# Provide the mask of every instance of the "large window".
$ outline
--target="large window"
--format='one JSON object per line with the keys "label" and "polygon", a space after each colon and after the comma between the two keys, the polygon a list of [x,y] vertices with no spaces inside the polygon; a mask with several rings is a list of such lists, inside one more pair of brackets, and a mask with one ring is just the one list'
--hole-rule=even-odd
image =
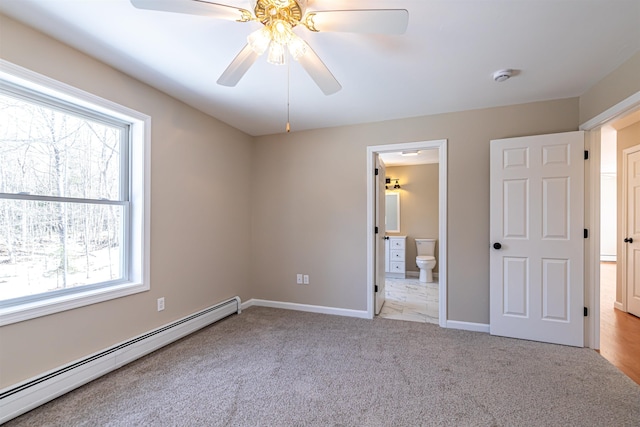
{"label": "large window", "polygon": [[[144,129],[148,122],[148,117],[134,117],[124,108],[44,78],[48,85],[26,78],[23,69],[21,74],[0,72],[0,325],[148,289],[148,280],[144,280],[148,256],[145,252],[146,204],[144,178],[148,173],[144,166],[148,153]],[[14,70],[18,68],[3,61],[3,72],[8,67]]]}

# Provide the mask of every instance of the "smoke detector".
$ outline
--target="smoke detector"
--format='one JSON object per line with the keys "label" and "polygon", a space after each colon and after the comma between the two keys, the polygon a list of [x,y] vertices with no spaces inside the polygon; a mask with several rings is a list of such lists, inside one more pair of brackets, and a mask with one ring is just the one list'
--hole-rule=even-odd
{"label": "smoke detector", "polygon": [[513,74],[513,70],[511,69],[500,69],[502,70],[495,71],[493,74],[493,78],[495,82],[503,82],[509,79]]}

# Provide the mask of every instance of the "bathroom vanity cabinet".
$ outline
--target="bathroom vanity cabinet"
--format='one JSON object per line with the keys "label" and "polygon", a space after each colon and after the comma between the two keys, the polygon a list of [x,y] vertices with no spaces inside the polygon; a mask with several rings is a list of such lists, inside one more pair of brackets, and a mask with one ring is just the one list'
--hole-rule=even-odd
{"label": "bathroom vanity cabinet", "polygon": [[405,262],[406,256],[406,236],[388,236],[385,240],[385,272],[387,277],[400,278],[406,278],[406,267]]}

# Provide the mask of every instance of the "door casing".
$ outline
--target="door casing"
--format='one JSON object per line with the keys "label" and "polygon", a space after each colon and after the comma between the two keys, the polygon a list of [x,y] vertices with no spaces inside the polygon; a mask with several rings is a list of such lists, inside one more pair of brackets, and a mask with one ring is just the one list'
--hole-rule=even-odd
{"label": "door casing", "polygon": [[600,162],[601,158],[600,151],[600,128],[616,119],[621,117],[632,111],[640,109],[640,91],[639,91],[606,110],[579,126],[579,130],[588,131],[585,140],[585,150],[589,150],[589,159],[585,167],[585,224],[589,231],[589,235],[585,247],[585,306],[589,309],[589,314],[585,319],[585,346],[595,349],[600,349],[600,196]]}
{"label": "door casing", "polygon": [[385,275],[386,241],[382,238],[386,233],[385,215],[386,207],[381,200],[386,199],[385,194],[385,186],[386,168],[384,162],[376,152],[375,155],[375,166],[378,170],[375,182],[375,201],[374,210],[376,218],[375,219],[375,227],[379,228],[375,238],[376,243],[374,247],[376,263],[375,285],[378,289],[374,292],[375,306],[375,314],[378,315],[382,308],[385,298]]}
{"label": "door casing", "polygon": [[439,250],[438,254],[439,272],[439,326],[447,327],[447,200],[447,139],[437,140],[369,146],[367,150],[367,318],[374,318],[375,298],[374,290],[375,282],[375,234],[374,230],[375,224],[375,154],[416,150],[439,149],[439,227],[438,244]]}

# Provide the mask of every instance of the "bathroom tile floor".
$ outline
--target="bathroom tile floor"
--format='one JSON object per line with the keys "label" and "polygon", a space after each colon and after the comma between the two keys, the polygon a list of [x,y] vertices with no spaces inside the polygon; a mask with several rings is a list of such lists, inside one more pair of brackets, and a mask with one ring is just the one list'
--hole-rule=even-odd
{"label": "bathroom tile floor", "polygon": [[403,279],[387,278],[385,282],[385,302],[380,312],[379,316],[383,318],[437,324],[439,323],[439,288],[437,280],[432,283],[420,283],[418,278],[409,278]]}

